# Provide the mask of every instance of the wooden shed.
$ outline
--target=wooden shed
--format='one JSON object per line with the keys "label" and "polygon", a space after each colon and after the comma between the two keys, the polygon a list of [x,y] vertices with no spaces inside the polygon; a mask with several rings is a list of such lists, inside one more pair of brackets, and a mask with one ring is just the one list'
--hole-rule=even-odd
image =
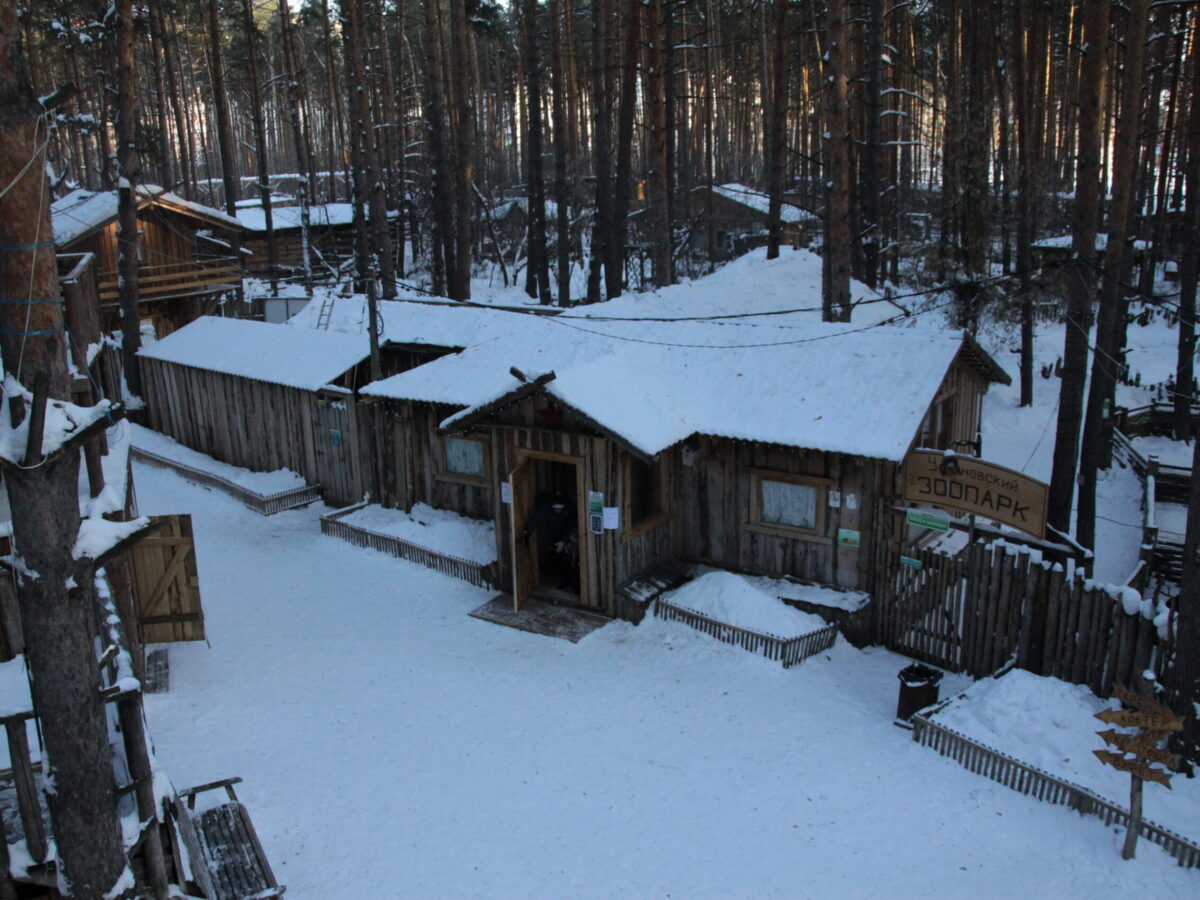
{"label": "wooden shed", "polygon": [[[691,244],[694,253],[707,254],[711,243],[715,261],[727,260],[760,246],[765,246],[769,195],[740,184],[726,184],[710,188],[705,186],[694,188],[689,199],[694,225]],[[820,231],[820,220],[814,215],[790,203],[784,203],[781,210],[784,244],[797,247],[807,246],[811,236]]]}
{"label": "wooden shed", "polygon": [[[495,521],[500,581],[519,605],[535,593],[612,615],[636,617],[620,588],[654,567],[679,559],[869,591],[894,537],[898,468],[913,445],[977,450],[981,399],[989,383],[1008,378],[971,339],[887,327],[857,333],[842,326],[807,324],[802,339],[791,329],[746,326],[732,347],[729,331],[718,326],[618,322],[582,329],[564,322],[478,310],[462,320],[486,316],[485,340],[441,338],[442,355],[360,390],[384,405],[384,496],[404,508],[416,501]],[[515,541],[532,511],[554,491],[570,496],[578,512],[580,592],[568,597],[552,583],[546,543]],[[414,306],[402,319],[411,326],[423,313]]]}
{"label": "wooden shed", "polygon": [[[139,226],[139,301],[144,322],[151,322],[160,338],[202,315],[215,313],[221,300],[240,293],[242,269],[225,238],[243,229],[238,221],[217,210],[186,200],[156,185],[140,185],[136,188]],[[93,253],[96,263],[102,326],[107,333],[121,328],[117,288],[118,246],[118,192],[91,192],[77,189],[51,205],[56,248],[61,253]]]}
{"label": "wooden shed", "polygon": [[[354,228],[353,205],[349,203],[330,203],[310,206],[309,244],[311,265],[317,271],[336,269],[340,263],[354,257]],[[271,206],[277,262],[281,274],[286,276],[303,272],[303,249],[300,207],[293,205]],[[236,215],[246,234],[243,246],[249,253],[247,267],[252,274],[262,277],[269,277],[265,214],[261,205],[239,208]],[[388,214],[395,225],[397,212]]]}
{"label": "wooden shed", "polygon": [[139,352],[149,426],[184,445],[226,463],[258,471],[293,470],[311,484],[320,485],[327,503],[343,506],[359,501],[373,480],[370,472],[364,470],[363,459],[370,459],[366,423],[362,421],[354,391],[366,378],[367,340],[365,336],[206,316]]}

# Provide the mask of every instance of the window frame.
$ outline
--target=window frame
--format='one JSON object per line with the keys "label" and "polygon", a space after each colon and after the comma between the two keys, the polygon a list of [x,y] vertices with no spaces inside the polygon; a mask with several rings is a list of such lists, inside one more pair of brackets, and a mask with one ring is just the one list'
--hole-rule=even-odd
{"label": "window frame", "polygon": [[670,456],[668,452],[662,452],[657,460],[647,464],[659,467],[658,511],[634,523],[632,516],[633,508],[632,479],[633,465],[637,463],[646,464],[644,460],[639,459],[628,453],[623,453],[621,465],[621,514],[623,519],[622,540],[629,540],[640,536],[658,527],[671,518],[673,514],[671,507],[671,479]]}
{"label": "window frame", "polygon": [[[485,486],[490,484],[490,438],[485,433],[471,432],[466,434],[451,434],[441,435],[437,441],[437,470],[435,478],[439,481],[476,486]],[[468,441],[482,445],[482,474],[478,476],[449,471],[446,442],[450,439]]]}
{"label": "window frame", "polygon": [[[790,473],[751,467],[749,471],[751,492],[750,499],[749,521],[745,526],[747,530],[799,539],[825,539],[826,511],[828,504],[828,489],[833,479],[806,474]],[[762,484],[766,480],[814,488],[816,492],[813,529],[762,521]]]}

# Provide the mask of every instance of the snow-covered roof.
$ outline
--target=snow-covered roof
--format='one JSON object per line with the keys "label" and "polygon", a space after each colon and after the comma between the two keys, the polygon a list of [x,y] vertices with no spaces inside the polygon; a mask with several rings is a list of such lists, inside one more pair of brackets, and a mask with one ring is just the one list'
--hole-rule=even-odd
{"label": "snow-covered roof", "polygon": [[[741,184],[731,183],[713,187],[713,191],[720,196],[743,205],[764,216],[768,215],[769,203],[768,195]],[[783,203],[781,209],[781,221],[786,224],[793,224],[801,221],[816,219],[814,215],[791,204]],[[693,190],[706,190],[704,186]]]}
{"label": "snow-covered roof", "polygon": [[[489,310],[473,310],[487,319],[462,318],[463,329],[485,339],[472,345],[464,332],[467,349],[364,387],[363,395],[449,404],[461,409],[443,423],[448,428],[526,385],[510,372],[515,367],[530,381],[550,372],[556,373],[543,390],[638,451],[652,456],[695,433],[894,460],[902,460],[937,390],[964,343],[960,335],[928,329],[813,323],[802,326],[690,322],[659,323],[572,316],[549,318]],[[416,304],[395,304],[408,307],[402,318],[410,330],[430,309]]]}
{"label": "snow-covered roof", "polygon": [[[352,226],[354,219],[354,209],[351,203],[330,203],[309,206],[310,226],[319,227]],[[276,206],[272,205],[272,228],[278,231],[290,229],[297,229],[301,227],[301,206]],[[265,212],[260,205],[237,209],[237,217],[242,227],[251,232],[266,232]],[[397,211],[389,211],[389,218],[395,218]]]}
{"label": "snow-covered roof", "polygon": [[[518,211],[524,214],[528,213],[528,197],[519,197],[501,201],[492,206],[490,213],[493,219],[504,219]],[[558,217],[558,208],[556,202],[550,199],[544,199],[545,216],[548,221]]]}
{"label": "snow-covered roof", "polygon": [[[118,214],[118,191],[94,192],[78,189],[51,203],[52,222],[56,245],[65,246],[114,221]],[[139,209],[152,204],[158,204],[218,227],[240,229],[238,221],[215,209],[187,200],[157,185],[143,184],[136,187]]]}
{"label": "snow-covered roof", "polygon": [[305,329],[238,319],[202,317],[140,351],[139,356],[305,390],[316,390],[330,383],[369,356],[368,338],[363,335]]}

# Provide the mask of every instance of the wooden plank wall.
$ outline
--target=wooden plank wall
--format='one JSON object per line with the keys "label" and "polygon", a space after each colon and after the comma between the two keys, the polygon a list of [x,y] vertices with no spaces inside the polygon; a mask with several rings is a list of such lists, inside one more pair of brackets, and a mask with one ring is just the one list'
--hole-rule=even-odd
{"label": "wooden plank wall", "polygon": [[[872,550],[877,540],[876,518],[881,494],[886,490],[884,463],[829,453],[704,437],[674,451],[679,455],[675,493],[681,554],[719,566],[774,575],[787,575],[859,589],[869,589],[872,570]],[[828,489],[840,491],[843,501],[841,508],[826,508],[822,535],[792,537],[749,530],[752,496],[751,468],[778,472],[783,475],[806,475],[830,480]],[[860,548],[836,546],[838,528],[860,531]],[[858,508],[852,511],[844,500],[854,493]]]}
{"label": "wooden plank wall", "polygon": [[315,398],[312,393],[142,357],[141,364],[149,427],[175,439],[180,443],[219,460],[256,471],[271,471],[287,467],[297,472],[310,483],[319,483],[314,433]]}
{"label": "wooden plank wall", "polygon": [[[453,412],[453,408],[442,405],[408,403],[389,405],[386,413],[384,451],[387,465],[395,474],[394,483],[385,488],[383,494],[387,505],[408,509],[416,502],[422,502],[439,509],[447,509],[475,519],[491,519],[495,514],[495,480],[490,477],[477,484],[440,478],[440,446],[442,438],[437,432],[438,424]],[[486,465],[494,454],[489,435]]]}

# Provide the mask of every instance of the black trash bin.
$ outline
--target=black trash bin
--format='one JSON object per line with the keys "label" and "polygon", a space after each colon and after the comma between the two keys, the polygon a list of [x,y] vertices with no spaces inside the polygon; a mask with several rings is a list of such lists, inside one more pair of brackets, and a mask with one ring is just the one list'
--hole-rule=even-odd
{"label": "black trash bin", "polygon": [[937,702],[939,698],[939,682],[943,676],[943,672],[921,664],[913,664],[901,670],[898,675],[900,686],[896,718],[902,721],[908,721],[914,713]]}

